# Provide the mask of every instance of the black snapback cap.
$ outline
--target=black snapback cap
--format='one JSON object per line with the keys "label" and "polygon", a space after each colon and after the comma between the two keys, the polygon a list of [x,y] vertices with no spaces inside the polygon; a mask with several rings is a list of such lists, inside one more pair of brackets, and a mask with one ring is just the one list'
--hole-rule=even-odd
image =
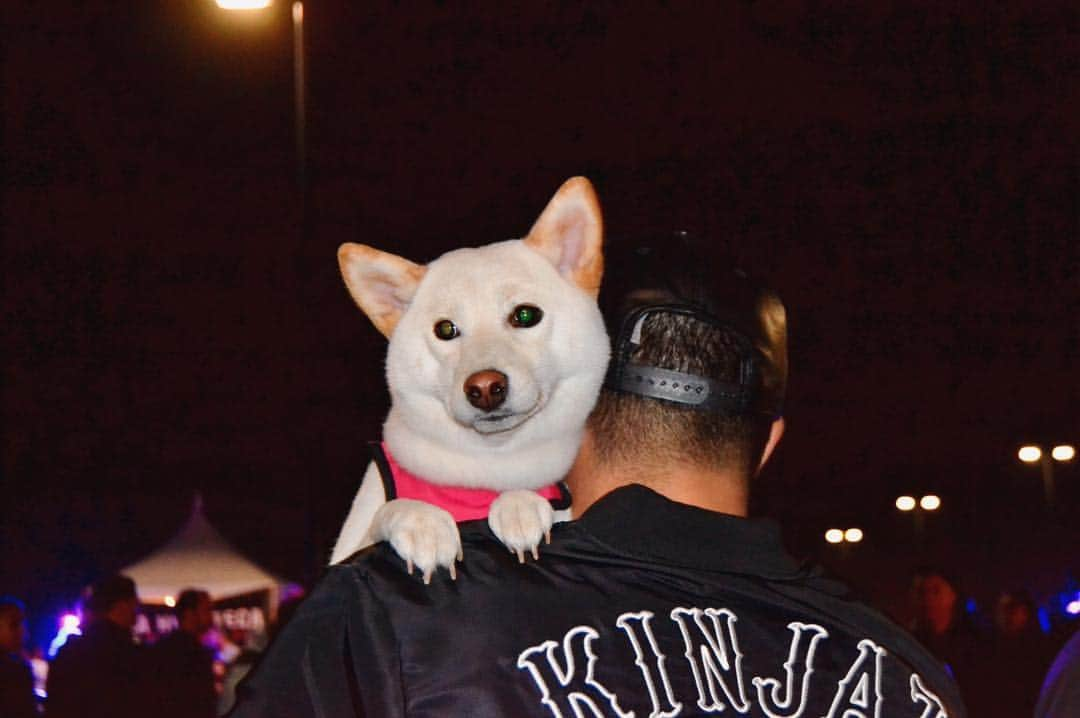
{"label": "black snapback cap", "polygon": [[[609,254],[601,303],[612,344],[612,356],[604,386],[610,390],[663,400],[691,409],[733,415],[762,414],[777,418],[782,415],[787,376],[786,314],[782,303],[775,293],[750,278],[746,273],[712,256],[710,248],[683,231],[658,240]],[[632,362],[631,356],[642,340],[642,325],[654,314],[680,314],[725,330],[735,342],[741,361],[736,377],[720,378],[695,375]]]}

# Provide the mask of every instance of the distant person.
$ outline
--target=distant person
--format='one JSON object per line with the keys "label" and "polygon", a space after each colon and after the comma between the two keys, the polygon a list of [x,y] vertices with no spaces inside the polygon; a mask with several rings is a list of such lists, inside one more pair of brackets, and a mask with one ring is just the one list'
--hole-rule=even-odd
{"label": "distant person", "polygon": [[138,606],[135,583],[126,576],[114,575],[95,583],[88,598],[87,608],[91,618],[82,636],[71,636],[58,653],[50,669],[47,683],[48,691],[45,714],[50,718],[144,718],[151,712],[146,709],[145,651],[135,644],[132,637]]}
{"label": "distant person", "polygon": [[[1030,716],[1035,708],[1043,678],[1053,658],[1053,644],[1039,627],[1034,600],[1026,590],[1014,590],[1001,593],[994,607],[994,629],[983,648],[978,669],[978,684],[984,688],[970,698],[968,707],[973,715]],[[987,690],[986,686],[993,686],[993,690]]]}
{"label": "distant person", "polygon": [[1075,718],[1080,715],[1080,629],[1071,638],[1053,661],[1043,683],[1034,713],[1034,718]]}
{"label": "distant person", "polygon": [[979,663],[980,638],[977,629],[965,615],[957,582],[941,568],[923,567],[915,572],[911,586],[911,594],[915,612],[915,617],[911,629],[915,637],[939,660],[944,663],[960,687],[972,717],[981,715],[972,706]]}
{"label": "distant person", "polygon": [[157,700],[154,711],[155,718],[213,718],[216,714],[217,697],[213,665],[214,657],[212,651],[201,642],[213,624],[210,595],[203,590],[187,589],[179,595],[174,609],[180,627],[158,641],[151,649]]}
{"label": "distant person", "polygon": [[25,609],[21,601],[12,597],[0,597],[0,715],[4,718],[28,718],[37,716],[36,700],[33,689],[33,679],[31,668],[23,654],[23,649],[26,637]]}
{"label": "distant person", "polygon": [[270,626],[267,634],[253,633],[249,636],[240,655],[230,664],[224,679],[222,693],[219,699],[218,708],[219,715],[225,715],[235,705],[238,686],[256,664],[267,646],[289,621],[301,602],[301,598],[291,598],[279,603],[276,619]]}

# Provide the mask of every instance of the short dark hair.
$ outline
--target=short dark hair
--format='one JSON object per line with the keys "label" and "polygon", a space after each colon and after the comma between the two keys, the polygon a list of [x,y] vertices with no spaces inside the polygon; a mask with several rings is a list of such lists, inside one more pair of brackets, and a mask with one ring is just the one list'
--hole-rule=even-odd
{"label": "short dark hair", "polygon": [[[589,421],[594,447],[600,462],[621,464],[666,463],[675,460],[708,468],[753,473],[764,449],[772,421],[780,416],[787,377],[786,316],[780,298],[717,255],[713,246],[681,232],[649,246],[626,247],[612,254],[600,300],[608,330],[617,347],[607,381]],[[616,362],[625,358],[629,363],[703,377],[723,384],[743,386],[750,393],[744,409],[706,410],[662,399],[642,396],[612,380]],[[640,332],[628,357],[618,355],[628,336],[628,320],[637,317],[644,307],[659,307],[640,323]],[[753,379],[744,384],[748,343],[757,369]],[[687,311],[663,311],[664,306],[681,307]]]}
{"label": "short dark hair", "polygon": [[[772,417],[751,413],[735,415],[699,410],[652,398],[617,392],[605,387],[588,421],[599,461],[610,464],[681,461],[711,469],[733,469],[741,472],[752,473],[764,447]],[[641,328],[641,343],[631,356],[632,362],[732,383],[736,382],[741,360],[738,343],[733,332],[684,315],[658,313],[648,316]]]}
{"label": "short dark hair", "polygon": [[196,610],[199,604],[202,600],[210,600],[210,596],[207,591],[199,589],[193,589],[189,588],[182,591],[178,597],[175,606],[175,614],[179,619],[185,612]]}
{"label": "short dark hair", "polygon": [[96,614],[105,614],[118,603],[129,600],[137,600],[136,586],[134,581],[126,575],[116,574],[101,579],[92,584],[87,605],[90,611]]}

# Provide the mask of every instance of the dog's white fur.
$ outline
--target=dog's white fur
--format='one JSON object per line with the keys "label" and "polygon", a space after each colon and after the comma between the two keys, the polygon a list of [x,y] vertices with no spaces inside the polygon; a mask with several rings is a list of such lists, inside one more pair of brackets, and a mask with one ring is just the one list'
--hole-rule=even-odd
{"label": "dog's white fur", "polygon": [[[572,178],[559,189],[525,238],[449,252],[425,267],[363,245],[345,244],[338,250],[342,274],[355,301],[389,340],[386,369],[392,404],[384,426],[384,440],[399,465],[435,484],[501,491],[488,515],[495,534],[517,554],[535,549],[554,521],[550,504],[532,490],[561,480],[576,456],[587,415],[593,406],[608,363],[608,343],[596,298],[602,273],[602,220],[593,187],[585,178]],[[370,464],[331,556],[332,563],[375,541],[389,540],[408,563],[421,569],[426,581],[437,566],[452,568],[461,546],[455,522],[446,511],[407,498],[386,502],[377,468]],[[485,412],[468,402],[463,386],[470,375],[491,368],[509,377],[506,401],[494,412]],[[528,328],[513,327],[508,320],[516,305],[535,305],[544,312],[540,323]],[[432,327],[442,319],[453,320],[461,335],[448,341],[437,338]]]}

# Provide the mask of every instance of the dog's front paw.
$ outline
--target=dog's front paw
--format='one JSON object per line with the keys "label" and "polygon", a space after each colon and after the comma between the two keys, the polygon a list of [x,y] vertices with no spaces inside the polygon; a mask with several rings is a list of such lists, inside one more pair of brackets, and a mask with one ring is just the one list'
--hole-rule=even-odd
{"label": "dog's front paw", "polygon": [[456,579],[455,560],[460,560],[462,551],[459,532],[456,523],[450,513],[439,507],[420,501],[409,499],[395,499],[379,507],[372,520],[371,535],[374,541],[386,540],[406,562],[408,573],[412,573],[414,565],[421,571],[425,585],[429,583],[433,572],[440,567],[448,568],[452,579]]}
{"label": "dog's front paw", "polygon": [[492,530],[502,543],[518,556],[519,561],[524,562],[524,551],[530,551],[534,559],[538,559],[538,547],[542,539],[546,539],[550,544],[550,530],[554,520],[554,512],[549,501],[533,491],[521,490],[515,490],[501,493],[490,506],[488,521]]}

